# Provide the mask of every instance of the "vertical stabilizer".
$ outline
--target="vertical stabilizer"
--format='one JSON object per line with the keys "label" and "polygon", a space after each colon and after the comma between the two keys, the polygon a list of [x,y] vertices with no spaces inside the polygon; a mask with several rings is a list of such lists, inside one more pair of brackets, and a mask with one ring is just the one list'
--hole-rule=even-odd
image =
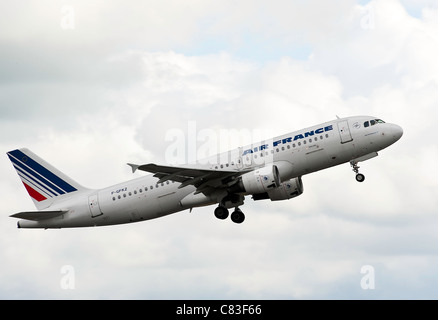
{"label": "vertical stabilizer", "polygon": [[26,148],[9,151],[7,154],[18,174],[24,186],[35,205],[38,210],[46,209],[58,200],[67,196],[87,189],[82,186],[49,164]]}

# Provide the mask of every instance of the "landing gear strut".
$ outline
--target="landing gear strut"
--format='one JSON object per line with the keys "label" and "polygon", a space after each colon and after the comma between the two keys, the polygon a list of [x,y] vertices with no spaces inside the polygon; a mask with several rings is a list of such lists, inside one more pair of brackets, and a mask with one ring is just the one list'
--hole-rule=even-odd
{"label": "landing gear strut", "polygon": [[365,176],[363,174],[359,173],[359,169],[360,167],[356,164],[359,163],[355,161],[351,161],[350,163],[353,169],[353,170],[356,174],[356,181],[361,182],[363,182],[365,180]]}
{"label": "landing gear strut", "polygon": [[[215,209],[214,213],[217,219],[225,220],[229,215],[229,211],[225,206],[221,205],[220,205]],[[238,223],[238,224],[242,223],[245,219],[245,216],[241,210],[237,207],[236,207],[234,212],[231,215],[231,219],[234,223]]]}

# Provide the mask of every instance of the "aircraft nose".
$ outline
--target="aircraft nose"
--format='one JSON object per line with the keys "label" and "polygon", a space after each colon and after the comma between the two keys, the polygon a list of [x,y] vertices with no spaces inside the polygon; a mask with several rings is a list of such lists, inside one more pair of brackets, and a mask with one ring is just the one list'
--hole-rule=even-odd
{"label": "aircraft nose", "polygon": [[401,138],[403,134],[403,130],[400,126],[393,124],[392,127],[392,134],[395,140],[396,141],[397,141]]}

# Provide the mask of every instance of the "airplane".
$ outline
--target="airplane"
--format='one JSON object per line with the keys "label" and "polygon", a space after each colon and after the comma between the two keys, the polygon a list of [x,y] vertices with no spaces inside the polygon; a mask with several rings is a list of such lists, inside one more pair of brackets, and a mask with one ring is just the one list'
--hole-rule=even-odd
{"label": "airplane", "polygon": [[7,154],[38,211],[19,212],[10,216],[21,219],[17,222],[18,228],[68,228],[115,225],[142,221],[161,217],[188,209],[217,204],[213,214],[219,219],[224,220],[229,216],[229,209],[235,208],[231,215],[231,220],[236,223],[242,223],[246,217],[239,207],[244,204],[245,196],[250,196],[256,201],[268,199],[275,201],[292,199],[304,193],[302,176],[345,163],[350,163],[358,182],[363,182],[365,177],[359,170],[358,163],[378,156],[378,152],[393,144],[403,136],[403,129],[399,126],[371,116],[354,116],[345,118],[340,118],[267,140],[241,147],[189,164],[178,166],[147,164],[128,164],[133,171],[141,170],[152,174],[124,182],[102,189],[87,189],[54,167],[26,148],[13,150]]}

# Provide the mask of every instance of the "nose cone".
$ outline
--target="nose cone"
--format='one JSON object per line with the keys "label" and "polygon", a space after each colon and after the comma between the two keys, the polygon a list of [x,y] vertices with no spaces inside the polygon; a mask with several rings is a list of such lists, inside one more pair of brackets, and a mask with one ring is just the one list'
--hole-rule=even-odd
{"label": "nose cone", "polygon": [[400,126],[393,124],[392,127],[392,133],[394,140],[394,142],[398,141],[402,136],[403,134],[403,130]]}

